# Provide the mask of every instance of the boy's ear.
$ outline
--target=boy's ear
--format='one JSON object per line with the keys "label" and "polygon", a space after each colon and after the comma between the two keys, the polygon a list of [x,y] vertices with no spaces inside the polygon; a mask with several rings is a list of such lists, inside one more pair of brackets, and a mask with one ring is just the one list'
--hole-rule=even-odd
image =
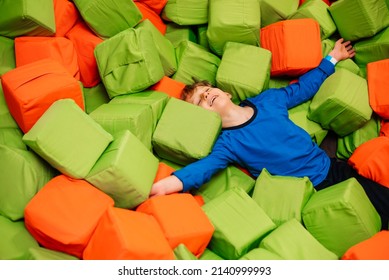
{"label": "boy's ear", "polygon": [[226,92],[224,93],[231,99],[232,99],[232,95],[230,93]]}

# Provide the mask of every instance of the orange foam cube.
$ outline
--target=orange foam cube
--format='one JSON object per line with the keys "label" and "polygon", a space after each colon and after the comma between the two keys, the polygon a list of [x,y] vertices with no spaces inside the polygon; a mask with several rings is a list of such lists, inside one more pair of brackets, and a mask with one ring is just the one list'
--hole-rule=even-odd
{"label": "orange foam cube", "polygon": [[96,228],[83,254],[83,260],[145,260],[174,260],[174,254],[161,229],[155,218],[149,215],[131,210],[113,207],[104,214]]}
{"label": "orange foam cube", "polygon": [[383,230],[372,236],[372,237],[357,244],[348,249],[341,258],[343,260],[389,260],[389,230]]}
{"label": "orange foam cube", "polygon": [[174,97],[180,99],[182,90],[184,89],[185,85],[185,84],[179,81],[173,79],[167,76],[164,76],[161,80],[149,88],[156,91],[164,92],[171,97]]}
{"label": "orange foam cube", "polygon": [[164,234],[172,249],[176,248],[179,244],[183,244],[196,256],[200,256],[208,245],[214,231],[214,227],[213,226],[195,198],[191,194],[185,193],[177,193],[168,195],[152,197],[141,204],[137,207],[136,211],[152,215],[157,221],[161,227]]}
{"label": "orange foam cube", "polygon": [[56,101],[60,99],[73,99],[80,108],[84,111],[84,102],[82,89],[79,83],[68,71],[65,67],[56,61],[51,59],[43,59],[16,68],[7,72],[1,76],[1,80],[5,99],[11,114],[23,132],[27,133],[36,122],[51,105]]}
{"label": "orange foam cube", "polygon": [[109,207],[113,207],[114,203],[113,199],[86,181],[81,179],[73,179],[64,175],[58,175],[48,182],[30,201],[26,206],[24,215],[26,227],[33,237],[45,248],[60,251],[81,258],[84,250],[88,243],[100,219]]}
{"label": "orange foam cube", "polygon": [[322,58],[323,58],[322,53],[320,31],[320,27],[317,21],[311,18],[305,18],[303,19],[293,19],[280,21],[266,26],[261,29],[261,47],[272,52],[272,59],[271,76],[280,76],[284,75],[289,76],[298,76],[318,66]]}
{"label": "orange foam cube", "polygon": [[368,85],[369,103],[373,111],[378,115],[384,119],[389,119],[389,96],[388,92],[389,84],[389,59],[382,60],[376,61],[367,64],[367,77]]}

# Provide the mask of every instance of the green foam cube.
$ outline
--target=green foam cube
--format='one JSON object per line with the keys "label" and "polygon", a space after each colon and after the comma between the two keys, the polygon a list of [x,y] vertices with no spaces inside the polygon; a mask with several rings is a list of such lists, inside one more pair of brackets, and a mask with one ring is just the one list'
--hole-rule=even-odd
{"label": "green foam cube", "polygon": [[53,103],[38,120],[32,128],[23,136],[23,140],[27,145],[55,168],[64,174],[77,179],[85,178],[93,166],[109,144],[113,139],[112,135],[107,132],[87,114],[71,99],[62,99]]}
{"label": "green foam cube", "polygon": [[373,36],[381,30],[389,26],[389,12],[385,2],[385,0],[343,0],[341,1],[335,1],[328,9],[337,27],[340,36],[346,40],[355,41]]}
{"label": "green foam cube", "polygon": [[166,4],[161,14],[162,19],[174,22],[180,25],[195,25],[204,24],[208,22],[208,10],[209,0],[169,0]]}
{"label": "green foam cube", "polygon": [[206,156],[210,153],[213,146],[221,130],[221,117],[216,113],[175,98],[171,98],[168,102],[159,121],[152,137],[152,144],[156,154],[160,157],[182,165],[188,164]]}
{"label": "green foam cube", "polygon": [[224,91],[229,92],[232,96],[233,103],[237,103],[249,97],[254,97],[268,87],[270,76],[271,61],[272,55],[270,51],[256,46],[233,42],[226,42],[223,56],[216,75],[216,85]]}
{"label": "green foam cube", "polygon": [[0,35],[5,37],[14,38],[20,36],[52,36],[56,30],[53,0],[27,0],[9,1],[0,1],[0,10],[2,15],[0,18]]}
{"label": "green foam cube", "polygon": [[311,101],[309,100],[292,108],[288,110],[289,117],[295,124],[303,129],[310,135],[312,140],[320,146],[321,143],[328,134],[328,130],[322,128],[322,127],[319,123],[312,121],[308,118],[308,114],[309,108]]}
{"label": "green foam cube", "polygon": [[115,202],[115,207],[131,209],[135,207],[144,201],[149,197],[150,190],[158,168],[158,160],[130,131],[126,130],[119,133],[115,134],[115,139],[107,148],[96,163],[85,179],[90,183],[110,196]]}
{"label": "green foam cube", "polygon": [[14,40],[6,37],[0,36],[0,56],[2,59],[2,61],[0,65],[0,76],[5,73],[15,68],[16,68],[15,52],[14,47]]}
{"label": "green foam cube", "polygon": [[230,42],[238,42],[258,46],[260,45],[260,33],[261,21],[260,4],[258,0],[215,0],[209,2],[209,16],[207,35],[210,47],[214,53],[220,56],[223,54],[225,43]]}
{"label": "green foam cube", "polygon": [[340,69],[325,80],[316,94],[313,98],[309,107],[308,118],[313,121],[320,123],[323,128],[328,130],[330,129],[340,136],[344,136],[362,127],[372,117],[372,110],[369,104],[367,81],[363,78],[345,69]]}
{"label": "green foam cube", "polygon": [[261,28],[274,23],[280,21],[285,20],[298,9],[299,5],[299,0],[280,0],[276,1],[270,0],[260,0],[261,24]]}
{"label": "green foam cube", "polygon": [[44,161],[32,151],[23,150],[0,145],[0,168],[4,171],[0,173],[0,214],[14,221],[24,218],[24,209],[28,203],[35,195],[54,175],[54,170]]}
{"label": "green foam cube", "polygon": [[150,106],[152,111],[153,119],[153,132],[157,124],[168,101],[170,97],[165,93],[157,91],[150,90],[146,90],[141,92],[137,93],[118,96],[114,97],[109,103],[114,104],[128,103],[133,104],[142,104]]}
{"label": "green foam cube", "polygon": [[0,260],[30,260],[30,254],[29,252],[30,248],[35,248],[40,247],[38,243],[28,231],[25,226],[23,221],[16,221],[14,222],[5,217],[0,215]]}
{"label": "green foam cube", "polygon": [[285,260],[339,260],[338,256],[324,246],[309,232],[304,227],[301,223],[294,219],[291,219],[278,227],[262,240],[259,247],[265,249],[278,255]]}
{"label": "green foam cube", "polygon": [[118,103],[108,103],[100,106],[88,115],[99,124],[109,133],[113,135],[124,130],[129,130],[151,151],[151,140],[154,124],[153,115],[150,106],[144,104]]}
{"label": "green foam cube", "polygon": [[234,165],[231,165],[221,171],[220,171],[213,176],[210,181],[204,184],[198,189],[194,188],[192,191],[194,195],[201,195],[205,202],[207,202],[215,198],[225,191],[236,187],[241,188],[247,193],[250,193],[254,187],[255,183],[255,180]]}
{"label": "green foam cube", "polygon": [[110,98],[112,98],[118,95],[134,93],[142,91],[159,81],[164,75],[164,70],[151,31],[143,28],[129,28],[103,41],[95,47],[94,52],[100,76]]}
{"label": "green foam cube", "polygon": [[300,178],[288,176],[280,176],[272,175],[265,169],[263,169],[257,179],[255,185],[252,196],[253,200],[260,206],[271,219],[278,226],[292,219],[302,222],[302,210],[314,192],[313,185],[307,177]]}
{"label": "green foam cube", "polygon": [[214,199],[204,204],[202,207],[215,229],[215,231],[208,247],[218,255],[225,259],[239,259],[248,252],[258,246],[262,238],[276,227],[275,225],[260,206],[244,191],[240,188],[235,188],[226,191]]}
{"label": "green foam cube", "polygon": [[176,73],[172,77],[173,79],[187,84],[191,84],[194,82],[193,78],[196,78],[198,80],[205,80],[209,81],[212,85],[216,85],[216,76],[218,68],[220,64],[220,58],[215,55],[196,43],[187,40],[181,42],[176,48],[176,53],[177,61],[178,65]]}
{"label": "green foam cube", "polygon": [[99,36],[103,38],[110,38],[123,31],[134,26],[142,20],[142,14],[134,2],[135,1],[119,0],[74,0],[74,2],[83,19],[94,32]]}
{"label": "green foam cube", "polygon": [[381,222],[380,217],[361,186],[354,177],[342,182],[319,191],[314,194],[305,206],[302,213],[304,225],[307,229],[320,243],[340,257],[345,253],[347,249],[356,244],[371,237],[381,229]]}
{"label": "green foam cube", "polygon": [[343,137],[338,137],[337,144],[336,156],[341,159],[347,160],[352,154],[358,146],[370,140],[379,136],[381,127],[380,123],[380,119],[375,115],[365,124],[365,125],[353,132]]}

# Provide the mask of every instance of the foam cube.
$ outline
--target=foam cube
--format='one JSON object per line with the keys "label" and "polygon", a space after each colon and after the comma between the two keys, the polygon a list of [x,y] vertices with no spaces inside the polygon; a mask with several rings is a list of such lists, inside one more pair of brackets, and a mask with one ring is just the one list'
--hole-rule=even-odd
{"label": "foam cube", "polygon": [[339,183],[314,193],[304,208],[302,214],[304,224],[308,231],[322,244],[328,249],[340,257],[352,246],[362,241],[371,237],[379,231],[381,227],[381,222],[380,217],[361,186],[355,178],[351,178]]}
{"label": "foam cube", "polygon": [[97,86],[101,82],[101,78],[99,75],[96,59],[94,55],[94,51],[97,45],[103,42],[103,39],[94,34],[92,30],[82,21],[78,21],[66,35],[66,36],[73,44],[76,50],[77,56],[77,60],[79,68],[80,74],[80,81],[83,83],[84,87],[92,87]]}
{"label": "foam cube", "polygon": [[174,250],[175,259],[180,260],[197,260],[196,256],[191,252],[190,251],[185,245],[186,244],[179,244]]}
{"label": "foam cube", "polygon": [[197,259],[202,260],[223,260],[223,258],[219,256],[215,253],[207,248],[203,251],[205,252]]}
{"label": "foam cube", "polygon": [[302,210],[314,192],[315,192],[312,184],[307,177],[300,178],[288,176],[280,176],[272,175],[265,169],[263,169],[257,179],[255,185],[252,195],[253,200],[261,207],[277,226],[279,226],[285,222],[294,219],[301,223],[302,220]]}
{"label": "foam cube", "polygon": [[10,112],[4,96],[3,89],[2,91],[1,78],[0,81],[0,128],[11,128],[20,129],[14,118],[12,116]]}
{"label": "foam cube", "polygon": [[256,46],[233,42],[226,42],[223,56],[216,75],[216,83],[217,87],[231,94],[234,103],[238,103],[246,98],[256,96],[268,87],[270,75],[271,59],[272,56],[270,51]]}
{"label": "foam cube", "polygon": [[110,99],[106,90],[103,84],[99,83],[97,86],[95,86],[88,88],[84,88],[83,90],[85,106],[85,111],[88,115],[89,114],[102,105],[110,102]]}
{"label": "foam cube", "polygon": [[320,145],[327,135],[328,134],[328,130],[322,128],[322,126],[316,122],[312,121],[308,118],[309,107],[312,100],[309,100],[288,110],[289,117],[295,124],[303,129],[310,135],[312,140],[319,145]]}
{"label": "foam cube", "polygon": [[21,0],[19,1],[3,1],[0,5],[0,9],[2,12],[2,16],[0,19],[0,36],[5,36],[10,38],[14,38],[20,36],[49,36],[54,35],[56,29],[54,11],[53,0],[38,0],[34,1],[26,0]]}
{"label": "foam cube", "polygon": [[278,227],[262,240],[259,246],[259,248],[265,249],[277,255],[286,260],[339,260],[338,256],[324,246],[311,234],[304,227],[301,223],[294,219],[291,219]]}
{"label": "foam cube", "polygon": [[389,95],[386,90],[389,85],[389,59],[379,60],[380,61],[372,62],[367,64],[367,79],[368,83],[369,103],[373,111],[378,115],[384,119],[389,119]]}
{"label": "foam cube", "polygon": [[112,207],[107,210],[101,218],[89,242],[84,251],[83,256],[83,260],[174,260],[174,254],[161,229],[154,217],[146,214],[130,210]]}
{"label": "foam cube", "polygon": [[159,14],[155,12],[152,8],[145,4],[140,2],[134,1],[134,2],[138,8],[142,15],[142,19],[141,22],[148,20],[152,23],[163,36],[166,32],[167,27],[166,24],[162,19]]}
{"label": "foam cube", "polygon": [[218,255],[225,259],[238,259],[251,250],[257,247],[266,234],[274,230],[276,226],[266,214],[262,208],[244,191],[240,188],[234,188],[224,192],[220,195],[202,206],[203,209],[215,228],[215,231],[208,247]]}
{"label": "foam cube", "polygon": [[210,153],[221,129],[221,120],[218,114],[178,99],[170,99],[165,108],[159,121],[152,137],[152,145],[157,155],[162,158],[184,165],[206,156]]}
{"label": "foam cube", "polygon": [[311,18],[306,18],[302,19],[297,19],[285,20],[274,23],[262,28],[261,31],[261,47],[272,52],[272,57],[271,76],[280,76],[284,75],[291,76],[298,76],[318,66],[322,58],[321,48],[320,27],[317,21]]}
{"label": "foam cube", "polygon": [[161,61],[165,76],[172,76],[176,72],[177,68],[177,62],[175,53],[175,49],[172,43],[152,24],[149,19],[144,20],[135,27],[137,29],[144,29],[149,30],[152,35],[153,39],[159,55]]}
{"label": "foam cube", "polygon": [[31,261],[32,260],[78,260],[80,259],[76,257],[65,253],[53,250],[47,249],[43,247],[32,247],[28,249],[30,256]]}
{"label": "foam cube", "polygon": [[146,29],[140,29],[130,28],[121,32],[97,45],[94,51],[100,75],[103,82],[111,99],[118,95],[140,92],[159,81],[164,76],[164,72],[157,48],[155,45],[153,37],[150,31]]}
{"label": "foam cube", "polygon": [[19,67],[43,59],[52,59],[57,61],[68,70],[69,74],[78,80],[80,79],[79,69],[76,51],[72,42],[68,39],[64,37],[38,37],[25,36],[21,37],[15,38],[15,50],[16,66]]}
{"label": "foam cube", "polygon": [[168,22],[166,26],[167,26],[165,36],[173,45],[176,48],[182,41],[186,41],[187,40],[194,43],[197,43],[197,38],[195,33],[192,27],[190,26],[181,26],[177,24],[172,22]]}
{"label": "foam cube", "polygon": [[30,257],[29,248],[38,248],[39,246],[38,242],[34,238],[26,229],[23,221],[16,221],[14,222],[1,215],[0,216],[0,234],[2,237],[0,240],[0,260],[28,260]]}
{"label": "foam cube", "polygon": [[20,149],[26,151],[27,147],[24,143],[22,139],[23,135],[23,132],[18,128],[1,128],[0,126],[0,145],[4,145],[8,147]]}
{"label": "foam cube", "polygon": [[389,230],[382,230],[371,237],[349,248],[340,259],[344,260],[389,260]]}
{"label": "foam cube", "polygon": [[182,90],[184,89],[185,85],[184,83],[178,81],[171,78],[167,76],[164,76],[161,80],[152,86],[151,85],[150,89],[166,93],[168,96],[173,97],[180,99]]}
{"label": "foam cube", "polygon": [[58,37],[64,37],[81,18],[76,7],[73,2],[66,0],[54,0],[54,5],[55,27],[56,25],[55,36]]}
{"label": "foam cube", "polygon": [[374,36],[375,34],[389,25],[389,12],[385,2],[385,0],[343,0],[334,2],[328,9],[338,29],[340,36],[346,40],[355,41],[364,38]]}
{"label": "foam cube", "polygon": [[251,193],[252,189],[254,188],[255,182],[253,178],[246,174],[236,166],[231,165],[221,171],[220,171],[213,176],[210,181],[204,184],[199,188],[193,188],[192,190],[193,194],[201,196],[204,200],[204,202],[208,202],[217,197],[225,191],[234,188],[239,188],[243,189],[247,193]]}
{"label": "foam cube", "polygon": [[0,65],[0,75],[1,75],[15,68],[16,66],[15,56],[14,47],[14,40],[6,37],[0,36],[0,57],[2,57],[2,61]]}
{"label": "foam cube", "polygon": [[336,154],[338,158],[347,160],[354,153],[355,149],[365,142],[370,140],[379,136],[380,127],[380,123],[379,119],[375,114],[365,125],[351,133],[343,137],[338,137],[337,142],[337,147]]}
{"label": "foam cube", "polygon": [[350,165],[354,167],[359,174],[389,188],[389,166],[388,162],[389,156],[389,138],[385,136],[380,136],[371,139],[365,142],[356,148],[353,153],[350,157],[348,161]]}
{"label": "foam cube", "polygon": [[154,124],[153,114],[150,106],[143,104],[120,103],[122,104],[107,103],[100,106],[88,115],[104,128],[108,132],[113,135],[124,130],[129,130],[151,151],[151,140]]}
{"label": "foam cube", "polygon": [[176,48],[177,66],[177,70],[172,78],[186,84],[191,84],[194,82],[194,78],[198,80],[205,80],[209,81],[212,85],[216,85],[216,76],[217,70],[220,64],[220,58],[213,54],[209,52],[201,46],[196,43],[187,40],[181,42]]}
{"label": "foam cube", "polygon": [[85,180],[73,179],[64,175],[58,175],[48,182],[30,201],[25,209],[25,224],[27,229],[42,246],[48,249],[56,250],[62,252],[81,258],[82,254],[90,239],[102,215],[106,212],[108,208],[114,206],[114,201],[110,197],[99,190]]}
{"label": "foam cube", "polygon": [[263,248],[254,248],[240,258],[240,260],[282,260],[282,258],[275,253],[274,253]]}
{"label": "foam cube", "polygon": [[84,20],[93,31],[102,38],[110,38],[123,31],[134,26],[141,21],[142,17],[141,13],[133,1],[121,0],[75,0],[73,1]]}
{"label": "foam cube", "polygon": [[322,40],[327,38],[334,34],[337,30],[337,27],[334,22],[328,10],[328,5],[322,0],[311,0],[305,2],[294,12],[288,16],[288,19],[311,18],[315,19],[319,23],[321,32],[321,38]]}
{"label": "foam cube", "polygon": [[115,207],[132,209],[144,201],[148,198],[153,181],[158,168],[158,161],[150,151],[137,139],[135,135],[128,130],[114,134],[115,138],[103,153],[85,179],[86,180],[114,199],[115,203]]}
{"label": "foam cube", "polygon": [[313,121],[318,122],[323,128],[332,130],[337,134],[342,137],[362,127],[372,117],[372,110],[369,105],[368,98],[368,90],[367,83],[365,79],[345,69],[340,69],[325,80],[316,94],[313,98],[309,107],[308,118]]}
{"label": "foam cube", "polygon": [[23,140],[27,145],[55,168],[64,174],[77,179],[85,178],[98,159],[109,144],[113,139],[112,135],[107,132],[78,106],[72,99],[62,99],[53,103],[36,123],[30,131],[23,136]]}
{"label": "foam cube", "polygon": [[208,10],[209,0],[177,0],[175,1],[167,1],[166,5],[162,11],[161,16],[164,20],[169,21],[175,22],[176,24],[183,25],[195,25],[204,24],[208,22]]}
{"label": "foam cube", "polygon": [[281,0],[277,1],[267,0],[260,0],[261,23],[261,28],[266,26],[280,21],[285,20],[298,9],[299,5],[299,0]]}
{"label": "foam cube", "polygon": [[46,183],[54,177],[54,171],[50,166],[34,153],[30,151],[0,145],[0,168],[5,171],[0,173],[0,181],[2,182],[0,185],[0,214],[14,221],[24,218],[24,209],[27,204]]}
{"label": "foam cube", "polygon": [[163,9],[166,5],[168,0],[136,0],[133,2],[137,3],[141,3],[148,6],[151,9],[156,13],[159,15],[162,11]]}
{"label": "foam cube", "polygon": [[51,105],[56,101],[60,99],[69,98],[74,100],[83,111],[84,107],[84,102],[81,88],[77,80],[69,74],[66,68],[56,61],[51,59],[42,59],[11,70],[3,75],[1,80],[5,98],[11,114],[18,124],[21,129],[24,133],[28,132],[36,122]]}
{"label": "foam cube", "polygon": [[233,41],[256,46],[260,45],[260,28],[261,22],[260,5],[259,1],[253,0],[214,0],[209,2],[209,8],[207,36],[211,50],[220,57],[223,53],[225,42]]}
{"label": "foam cube", "polygon": [[202,209],[191,194],[183,193],[176,193],[168,195],[151,197],[137,207],[136,211],[139,212],[151,215],[156,219],[162,230],[172,249],[175,249],[179,244],[183,244],[196,256],[200,256],[203,252],[211,239],[215,229]]}
{"label": "foam cube", "polygon": [[389,44],[389,26],[375,35],[358,41],[354,43],[354,48],[356,52],[354,59],[356,63],[361,68],[365,68],[368,63],[386,59],[388,58]]}
{"label": "foam cube", "polygon": [[152,129],[154,131],[157,124],[167,103],[170,97],[165,93],[153,90],[147,90],[137,93],[117,96],[110,100],[109,104],[122,104],[127,103],[131,104],[148,105],[151,109],[153,118],[153,122]]}

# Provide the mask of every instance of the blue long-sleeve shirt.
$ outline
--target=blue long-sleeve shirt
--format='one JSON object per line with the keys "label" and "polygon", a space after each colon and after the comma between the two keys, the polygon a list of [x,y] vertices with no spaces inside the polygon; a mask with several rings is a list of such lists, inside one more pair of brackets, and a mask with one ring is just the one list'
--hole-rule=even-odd
{"label": "blue long-sleeve shirt", "polygon": [[301,177],[307,176],[315,186],[322,182],[327,175],[330,165],[330,160],[326,153],[313,142],[309,134],[290,120],[288,114],[289,109],[312,98],[326,78],[334,72],[334,66],[328,59],[323,59],[317,68],[311,70],[300,77],[298,82],[279,89],[269,89],[254,97],[249,98],[242,102],[239,106],[251,106],[254,110],[254,114],[250,120],[239,126],[224,128],[215,143],[209,155],[172,173],[183,182],[183,192],[193,187],[197,188],[209,181],[214,174],[232,164],[236,163],[248,170],[253,176],[257,177],[264,167],[273,175]]}

